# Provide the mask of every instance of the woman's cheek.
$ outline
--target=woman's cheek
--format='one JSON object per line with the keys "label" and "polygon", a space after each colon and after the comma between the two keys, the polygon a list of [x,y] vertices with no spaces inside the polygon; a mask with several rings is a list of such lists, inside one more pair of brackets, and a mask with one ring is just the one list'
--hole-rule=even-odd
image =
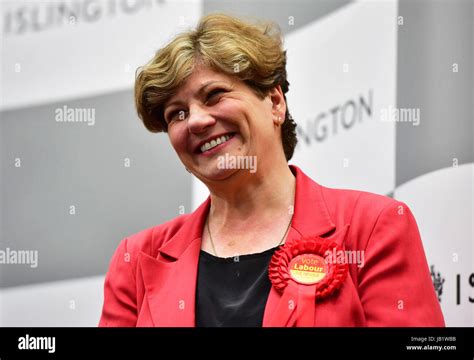
{"label": "woman's cheek", "polygon": [[211,114],[213,116],[217,119],[222,119],[222,121],[234,126],[236,131],[240,132],[242,127],[245,121],[246,115],[245,109],[238,105],[232,102],[233,101],[229,99],[222,101],[215,106]]}
{"label": "woman's cheek", "polygon": [[187,152],[186,133],[181,129],[180,128],[179,124],[173,124],[171,128],[168,129],[168,133],[169,135],[170,141],[173,147],[178,154],[182,154],[183,152]]}

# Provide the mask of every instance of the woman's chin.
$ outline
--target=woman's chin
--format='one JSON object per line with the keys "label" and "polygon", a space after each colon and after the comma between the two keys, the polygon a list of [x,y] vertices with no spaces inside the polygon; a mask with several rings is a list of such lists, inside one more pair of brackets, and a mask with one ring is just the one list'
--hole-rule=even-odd
{"label": "woman's chin", "polygon": [[239,170],[240,169],[230,169],[226,168],[222,169],[215,166],[213,167],[209,167],[198,172],[199,178],[204,181],[222,181],[227,179],[236,174]]}

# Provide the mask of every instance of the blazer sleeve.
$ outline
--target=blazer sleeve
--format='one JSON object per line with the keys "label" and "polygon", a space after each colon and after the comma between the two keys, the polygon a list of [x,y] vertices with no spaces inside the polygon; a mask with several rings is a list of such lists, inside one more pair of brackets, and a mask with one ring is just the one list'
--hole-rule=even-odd
{"label": "blazer sleeve", "polygon": [[132,327],[136,325],[137,319],[137,312],[135,271],[133,271],[133,266],[132,257],[127,248],[127,239],[124,239],[119,245],[112,258],[109,267],[105,280],[104,289],[104,300],[101,318],[99,323],[99,327]]}
{"label": "blazer sleeve", "polygon": [[439,302],[435,293],[418,228],[414,216],[406,204],[398,201],[393,201],[382,210],[379,215],[368,239],[365,251],[365,264],[360,270],[358,276],[358,287],[359,293],[366,318],[367,326],[418,327],[440,327],[445,326]]}

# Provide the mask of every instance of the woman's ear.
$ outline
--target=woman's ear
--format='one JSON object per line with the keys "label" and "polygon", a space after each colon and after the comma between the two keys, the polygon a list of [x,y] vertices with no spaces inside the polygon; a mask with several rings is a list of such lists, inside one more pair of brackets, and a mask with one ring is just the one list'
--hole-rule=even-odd
{"label": "woman's ear", "polygon": [[283,123],[285,119],[286,109],[286,104],[284,96],[280,85],[277,86],[270,90],[269,94],[272,105],[272,110],[273,120],[275,125],[279,126]]}

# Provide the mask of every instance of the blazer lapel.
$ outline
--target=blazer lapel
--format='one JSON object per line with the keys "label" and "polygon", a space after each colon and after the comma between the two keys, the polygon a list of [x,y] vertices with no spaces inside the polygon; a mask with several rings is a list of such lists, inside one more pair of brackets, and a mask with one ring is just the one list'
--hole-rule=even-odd
{"label": "blazer lapel", "polygon": [[209,197],[186,221],[177,233],[160,247],[157,259],[142,252],[139,255],[138,263],[140,267],[151,314],[154,326],[161,327],[195,327],[195,301],[198,265],[201,242],[201,232],[210,204]]}
{"label": "blazer lapel", "polygon": [[[296,166],[290,165],[292,171],[296,177],[296,185],[294,211],[292,223],[287,240],[300,238],[310,236],[324,236],[334,231],[336,227],[330,216],[322,194],[321,186],[316,183],[308,177]],[[271,320],[282,296],[272,287],[266,304],[263,321],[263,327],[271,326]]]}

